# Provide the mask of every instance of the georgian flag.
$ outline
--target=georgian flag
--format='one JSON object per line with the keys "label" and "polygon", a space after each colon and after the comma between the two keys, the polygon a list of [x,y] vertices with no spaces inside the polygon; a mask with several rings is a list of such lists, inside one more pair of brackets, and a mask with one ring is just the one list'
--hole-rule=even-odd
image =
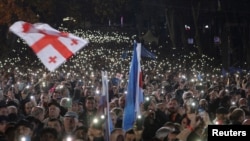
{"label": "georgian flag", "polygon": [[38,23],[32,24],[27,22],[21,21],[17,21],[19,22],[16,22],[9,28],[11,32],[12,32],[24,40],[32,49],[36,54],[41,61],[46,67],[49,71],[53,71],[82,48],[87,45],[89,41],[76,36],[70,33],[61,32],[53,28],[47,24],[42,23]]}

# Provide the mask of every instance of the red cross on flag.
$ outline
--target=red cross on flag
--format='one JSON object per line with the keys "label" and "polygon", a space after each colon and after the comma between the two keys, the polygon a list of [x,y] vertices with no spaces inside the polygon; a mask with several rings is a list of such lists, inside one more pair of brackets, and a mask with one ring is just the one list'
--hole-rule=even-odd
{"label": "red cross on flag", "polygon": [[17,21],[9,28],[11,32],[12,32],[24,40],[32,49],[36,54],[41,61],[47,68],[49,71],[53,71],[57,68],[69,58],[75,54],[75,53],[88,44],[88,40],[87,39],[83,39],[74,35],[70,33],[61,32],[53,28],[47,24],[42,23],[38,23],[32,24],[27,22],[21,21]]}

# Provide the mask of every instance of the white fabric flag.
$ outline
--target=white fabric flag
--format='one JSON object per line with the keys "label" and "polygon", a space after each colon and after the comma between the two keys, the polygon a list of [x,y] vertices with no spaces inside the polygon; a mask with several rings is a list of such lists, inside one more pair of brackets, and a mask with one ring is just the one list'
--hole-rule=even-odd
{"label": "white fabric flag", "polygon": [[74,35],[70,33],[61,32],[44,23],[38,23],[32,24],[27,22],[21,21],[17,21],[9,28],[11,32],[12,32],[24,40],[32,49],[36,54],[41,61],[46,67],[49,71],[53,71],[57,68],[69,58],[75,54],[78,51],[89,43],[88,39],[83,39]]}

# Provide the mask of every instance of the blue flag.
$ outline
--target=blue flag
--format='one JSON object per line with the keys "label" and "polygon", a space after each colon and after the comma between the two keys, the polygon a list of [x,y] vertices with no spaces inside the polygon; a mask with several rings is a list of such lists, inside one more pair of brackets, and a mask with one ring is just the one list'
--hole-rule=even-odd
{"label": "blue flag", "polygon": [[155,59],[156,59],[156,55],[153,53],[149,51],[144,47],[142,45],[141,50],[141,56],[150,58]]}
{"label": "blue flag", "polygon": [[105,114],[106,114],[106,118],[105,127],[106,130],[105,135],[106,140],[108,141],[110,136],[111,132],[114,128],[110,115],[110,110],[108,105],[109,101],[108,85],[108,75],[106,71],[102,71],[102,99],[99,101],[101,101],[101,105],[105,105],[104,115]]}
{"label": "blue flag", "polygon": [[133,127],[134,124],[138,115],[141,115],[140,106],[140,105],[143,101],[142,84],[142,75],[140,62],[141,44],[137,43],[136,44],[135,42],[133,55],[130,68],[129,76],[128,89],[126,97],[126,100],[123,117],[123,128],[125,131]]}

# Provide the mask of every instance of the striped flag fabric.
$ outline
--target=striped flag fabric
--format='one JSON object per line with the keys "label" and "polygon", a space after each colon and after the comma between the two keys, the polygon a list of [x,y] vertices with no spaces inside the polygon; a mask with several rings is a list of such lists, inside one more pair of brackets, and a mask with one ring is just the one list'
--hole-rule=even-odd
{"label": "striped flag fabric", "polygon": [[131,63],[130,67],[129,76],[128,89],[126,97],[126,100],[123,117],[123,128],[125,131],[133,127],[134,124],[136,120],[137,116],[141,115],[140,104],[143,103],[143,99],[144,99],[143,95],[142,86],[143,85],[142,80],[142,72],[140,63],[141,55],[141,43],[134,43],[134,49]]}
{"label": "striped flag fabric", "polygon": [[33,24],[23,21],[18,21],[16,22],[10,26],[9,30],[18,36],[26,42],[32,49],[36,54],[37,56],[49,71],[53,71],[57,68],[78,51],[82,48],[87,45],[89,41],[87,39],[83,39],[72,34],[59,31],[53,28],[49,25],[44,23],[37,23]]}

